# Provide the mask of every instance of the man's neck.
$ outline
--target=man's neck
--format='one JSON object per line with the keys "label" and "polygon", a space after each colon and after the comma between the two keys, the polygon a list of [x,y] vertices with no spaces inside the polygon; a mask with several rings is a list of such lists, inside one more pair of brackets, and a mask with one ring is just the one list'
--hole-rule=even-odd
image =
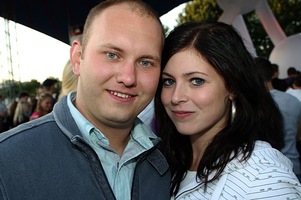
{"label": "man's neck", "polygon": [[118,129],[114,128],[116,129],[111,129],[101,130],[101,131],[109,141],[110,143],[110,147],[116,151],[119,155],[121,157],[130,139],[130,133],[131,129]]}

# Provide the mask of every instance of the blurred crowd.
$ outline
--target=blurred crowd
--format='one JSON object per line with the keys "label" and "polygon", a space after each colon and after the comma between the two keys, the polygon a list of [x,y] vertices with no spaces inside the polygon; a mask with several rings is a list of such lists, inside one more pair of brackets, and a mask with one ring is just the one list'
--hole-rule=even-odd
{"label": "blurred crowd", "polygon": [[51,112],[55,103],[57,99],[57,92],[56,85],[58,81],[57,79],[52,79],[48,78],[41,85],[41,86],[36,89],[36,93],[34,96],[29,94],[27,91],[23,91],[7,105],[5,103],[4,98],[1,94],[0,99],[0,108],[1,126],[0,130],[3,132],[19,125],[20,124],[36,119],[47,114]]}
{"label": "blurred crowd", "polygon": [[16,97],[10,102],[5,101],[5,97],[0,94],[0,133],[6,131],[23,123],[36,119],[49,113],[52,111],[54,105],[60,98],[76,88],[77,82],[77,76],[74,75],[70,61],[67,61],[62,73],[62,78],[61,87],[58,87],[59,81],[58,79],[48,78],[42,82],[42,84],[36,89],[36,93],[33,95],[29,94],[27,91],[23,91]]}

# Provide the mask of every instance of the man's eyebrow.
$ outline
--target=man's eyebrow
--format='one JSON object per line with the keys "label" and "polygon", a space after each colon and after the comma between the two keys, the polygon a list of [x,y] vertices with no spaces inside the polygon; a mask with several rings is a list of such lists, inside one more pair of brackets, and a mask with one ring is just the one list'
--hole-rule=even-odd
{"label": "man's eyebrow", "polygon": [[152,59],[153,60],[160,61],[160,58],[156,56],[148,55],[142,55],[141,58]]}
{"label": "man's eyebrow", "polygon": [[110,43],[105,43],[107,44],[98,45],[101,47],[103,47],[113,49],[120,52],[124,52],[125,51],[121,48],[114,45]]}
{"label": "man's eyebrow", "polygon": [[[116,46],[116,45],[110,43],[106,43],[98,46],[103,47],[115,50],[119,52],[126,52],[121,48]],[[140,58],[149,59],[155,60],[160,62],[161,60],[161,58],[160,57],[146,54],[145,55],[141,55]]]}

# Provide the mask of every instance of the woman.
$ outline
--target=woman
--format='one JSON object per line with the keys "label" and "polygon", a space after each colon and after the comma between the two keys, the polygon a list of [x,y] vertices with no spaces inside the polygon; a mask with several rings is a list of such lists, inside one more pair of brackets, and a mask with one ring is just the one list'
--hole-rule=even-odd
{"label": "woman", "polygon": [[63,70],[62,77],[62,86],[61,91],[59,95],[58,99],[60,99],[64,96],[68,94],[72,91],[75,90],[76,90],[77,86],[78,78],[74,73],[72,67],[71,62],[72,61],[68,60]]}
{"label": "woman", "polygon": [[162,78],[156,96],[156,115],[157,131],[163,141],[161,147],[170,164],[173,177],[171,185],[171,192],[174,199],[250,199],[263,198],[301,198],[301,186],[293,172],[291,162],[277,150],[283,148],[282,118],[280,113],[265,86],[263,81],[258,75],[252,57],[245,47],[243,42],[238,33],[229,25],[219,22],[195,22],[181,25],[171,32],[166,39],[162,60]]}
{"label": "woman", "polygon": [[13,127],[15,127],[19,125],[29,121],[30,111],[30,104],[28,102],[28,98],[23,98],[25,99],[19,99],[19,100],[16,107],[13,119]]}
{"label": "woman", "polygon": [[51,94],[49,93],[42,93],[39,97],[35,110],[30,117],[30,120],[33,120],[43,116],[51,112],[53,108],[53,102],[54,100]]}

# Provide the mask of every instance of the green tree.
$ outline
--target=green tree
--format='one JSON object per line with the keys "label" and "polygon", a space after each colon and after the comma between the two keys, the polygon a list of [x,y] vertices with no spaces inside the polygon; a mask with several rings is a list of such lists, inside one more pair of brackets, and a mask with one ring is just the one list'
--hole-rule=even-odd
{"label": "green tree", "polygon": [[[289,36],[301,32],[301,0],[268,0],[271,9],[283,30],[286,35]],[[220,16],[221,16],[222,12],[217,3],[216,0],[195,0],[188,3],[182,13],[180,13],[177,21],[178,25],[190,21],[217,21]],[[247,26],[258,56],[264,56],[268,57],[274,47],[274,46],[261,24],[258,17],[254,11],[243,16],[245,20]]]}
{"label": "green tree", "polygon": [[20,87],[22,91],[27,91],[31,96],[35,96],[38,88],[39,88],[40,84],[41,83],[34,79],[32,80],[27,82],[23,82],[19,84],[21,85]]}
{"label": "green tree", "polygon": [[[287,37],[288,36],[301,32],[301,0],[268,0],[269,5],[273,13]],[[258,17],[254,11],[244,16],[245,21],[257,53],[260,56],[264,56],[268,57],[273,49],[274,45],[265,31]]]}
{"label": "green tree", "polygon": [[0,83],[2,84],[0,86],[1,90],[1,95],[5,98],[14,98],[16,95],[16,89],[15,91],[16,86],[14,81],[11,81],[7,80]]}
{"label": "green tree", "polygon": [[[42,84],[38,81],[34,79],[30,80],[32,81],[20,82],[13,80],[7,80],[0,83],[0,94],[1,94],[5,97],[12,98],[16,98],[19,94],[19,93],[24,91],[28,92],[31,96],[35,96],[37,92],[37,90],[40,86]],[[60,92],[62,83],[61,81],[57,79],[58,80],[57,85],[57,95]],[[51,77],[47,77],[50,78],[56,79],[57,78]]]}
{"label": "green tree", "polygon": [[178,25],[189,21],[217,21],[219,17],[222,13],[222,11],[219,7],[216,1],[217,0],[195,0],[188,3],[187,4],[182,13],[179,14],[179,17],[177,21]]}
{"label": "green tree", "polygon": [[24,82],[10,81],[6,81],[1,84],[1,94],[5,96],[6,97],[12,98],[16,98],[19,94],[20,92],[25,91],[29,93],[31,95],[35,96],[37,89],[40,85],[40,83],[36,80],[30,80],[32,81]]}
{"label": "green tree", "polygon": [[167,26],[163,24],[163,27],[165,35],[166,36],[169,34],[170,30],[171,29]]}

